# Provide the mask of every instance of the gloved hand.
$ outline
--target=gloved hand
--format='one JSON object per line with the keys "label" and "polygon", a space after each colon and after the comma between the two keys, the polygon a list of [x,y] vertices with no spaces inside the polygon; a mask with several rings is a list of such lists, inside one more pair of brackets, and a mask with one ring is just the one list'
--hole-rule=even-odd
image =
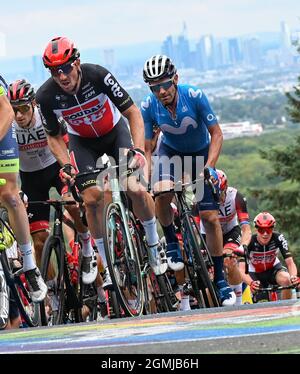
{"label": "gloved hand", "polygon": [[143,168],[146,164],[145,152],[138,148],[133,148],[129,150],[127,154],[127,160],[128,168],[133,169]]}
{"label": "gloved hand", "polygon": [[218,175],[215,169],[216,168],[209,167],[205,167],[204,170],[204,175],[205,183],[210,185],[214,199],[217,201],[219,201],[220,196],[220,192]]}
{"label": "gloved hand", "polygon": [[250,285],[250,289],[252,293],[254,293],[259,290],[260,286],[260,281],[255,281],[253,280]]}
{"label": "gloved hand", "polygon": [[245,252],[245,247],[248,247],[245,245],[241,245],[237,247],[233,250],[233,252],[234,254],[239,257],[245,257],[246,253]]}
{"label": "gloved hand", "polygon": [[26,209],[27,207],[28,209],[28,197],[21,189],[19,192],[19,195]]}
{"label": "gloved hand", "polygon": [[75,177],[78,172],[77,171],[74,167],[73,165],[68,163],[69,164],[65,164],[60,170],[59,175],[63,183],[67,184],[69,182],[72,186],[75,182]]}

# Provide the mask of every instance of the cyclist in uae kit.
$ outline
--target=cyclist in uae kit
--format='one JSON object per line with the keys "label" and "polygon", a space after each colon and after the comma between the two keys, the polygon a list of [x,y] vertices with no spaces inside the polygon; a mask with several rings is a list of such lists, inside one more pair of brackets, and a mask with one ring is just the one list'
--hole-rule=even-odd
{"label": "cyclist in uae kit", "polygon": [[[20,169],[21,189],[27,195],[29,202],[27,210],[30,224],[30,231],[33,239],[37,263],[40,264],[43,246],[45,241],[49,234],[49,220],[50,206],[44,205],[30,204],[30,201],[39,200],[43,201],[49,199],[49,192],[51,187],[55,187],[58,193],[63,195],[64,200],[74,200],[67,192],[67,187],[62,182],[59,176],[60,166],[56,159],[49,148],[47,138],[40,113],[35,103],[35,93],[33,87],[23,79],[14,82],[9,85],[8,94],[9,99],[15,113],[15,120],[13,124],[16,134],[17,141],[19,149]],[[74,221],[75,226],[81,239],[83,255],[82,270],[83,268],[82,277],[84,283],[88,284],[93,282],[97,275],[97,270],[95,256],[93,252],[90,235],[87,229],[82,223],[79,210],[76,206],[65,206]],[[66,129],[61,128],[61,133],[67,142]]]}
{"label": "cyclist in uae kit", "polygon": [[6,178],[6,184],[0,187],[0,200],[2,205],[7,209],[9,218],[10,224],[15,234],[23,259],[23,268],[31,297],[34,302],[40,302],[46,297],[47,287],[42,278],[39,270],[36,266],[32,250],[30,239],[29,223],[25,207],[19,196],[19,190],[17,181],[18,177],[19,167],[18,148],[15,133],[11,125],[14,118],[14,114],[6,95],[7,86],[4,80],[0,76],[0,155],[0,178]]}
{"label": "cyclist in uae kit", "polygon": [[[297,283],[297,269],[288,247],[288,243],[283,234],[274,231],[274,229],[276,222],[274,217],[268,212],[261,212],[254,218],[254,224],[257,230],[257,234],[253,234],[250,242],[247,248],[247,256],[248,270],[249,274],[246,274],[245,267],[243,270],[243,275],[244,281],[250,286],[252,293],[258,290],[260,286],[264,287],[268,287],[269,284],[275,285],[286,286]],[[282,290],[282,299],[291,299],[291,290]],[[280,252],[285,261],[288,271],[283,267],[278,257]]]}
{"label": "cyclist in uae kit", "polygon": [[[37,90],[37,100],[45,120],[45,127],[50,148],[63,168],[63,176],[73,182],[76,171],[82,172],[89,171],[95,168],[98,160],[104,153],[113,158],[115,163],[119,164],[119,151],[123,157],[128,151],[129,167],[144,167],[145,163],[144,150],[144,130],[142,117],[139,110],[126,92],[112,74],[102,66],[91,64],[80,64],[80,55],[78,50],[70,40],[64,37],[59,37],[51,40],[44,51],[43,60],[45,66],[50,69],[51,77]],[[154,204],[150,195],[141,184],[136,182],[136,177],[132,176],[128,180],[128,187],[127,192],[132,201],[134,211],[142,222],[145,229],[148,248],[149,262],[156,274],[164,273],[167,268],[166,258],[163,250],[159,243],[154,212]],[[102,215],[104,207],[103,194],[96,182],[96,176],[91,175],[76,179],[76,184],[82,195],[86,208],[87,222],[105,266],[104,285],[111,283],[106,260],[103,240]],[[72,164],[64,143],[59,133],[59,117],[63,117],[67,124]],[[124,119],[122,114],[128,119],[130,131]]]}
{"label": "cyclist in uae kit", "polygon": [[[236,188],[228,186],[228,182],[226,174],[221,170],[217,169],[218,178],[219,178],[220,195],[219,218],[223,235],[223,254],[229,254],[234,257],[224,258],[224,266],[227,274],[227,278],[231,288],[233,289],[236,295],[236,301],[235,305],[241,305],[242,301],[242,275],[239,269],[238,257],[232,252],[238,253],[240,250],[243,254],[243,248],[238,248],[244,245],[248,245],[251,239],[251,229],[249,221],[249,216],[247,208],[247,203],[244,197]],[[205,230],[204,225],[200,221],[200,229],[203,234],[205,234]],[[240,261],[244,260],[242,256],[239,260]]]}
{"label": "cyclist in uae kit", "polygon": [[[177,170],[170,168],[169,160],[173,157],[180,157],[184,166],[184,156],[191,156],[193,164],[189,174],[194,181],[204,170],[197,170],[197,160],[204,159],[204,166],[209,169],[211,181],[217,186],[218,178],[215,168],[223,142],[222,131],[203,91],[196,87],[178,84],[178,75],[175,66],[167,56],[161,55],[156,55],[147,60],[144,65],[143,74],[144,81],[148,84],[152,93],[147,96],[141,105],[145,128],[146,146],[146,159],[151,160],[151,140],[153,136],[153,127],[158,126],[163,134],[158,152],[159,156],[155,162],[152,178],[152,183],[155,191],[168,190],[177,182],[176,174],[182,175],[182,170]],[[215,283],[218,289],[222,305],[233,305],[235,301],[235,295],[224,279],[223,266],[222,232],[218,218],[218,211],[219,205],[214,199],[210,187],[204,184],[204,197],[197,203],[207,234],[207,243],[214,262]],[[155,201],[156,213],[163,229],[167,244],[167,257],[169,267],[175,271],[183,270],[184,265],[173,222],[174,216],[172,208],[170,204],[173,198],[173,193],[159,195]]]}

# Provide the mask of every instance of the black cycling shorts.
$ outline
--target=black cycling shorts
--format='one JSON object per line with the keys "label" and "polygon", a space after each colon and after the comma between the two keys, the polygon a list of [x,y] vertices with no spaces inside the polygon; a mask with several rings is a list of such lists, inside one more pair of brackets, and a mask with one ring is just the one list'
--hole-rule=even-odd
{"label": "black cycling shorts", "polygon": [[[41,170],[30,172],[26,172],[20,171],[21,185],[22,191],[28,196],[28,200],[31,201],[41,200],[43,201],[49,199],[49,192],[51,187],[55,187],[58,193],[61,194],[64,186],[59,176],[60,165],[57,161],[55,163]],[[31,204],[29,203],[27,210],[30,226],[31,233],[43,230],[49,228],[49,221],[50,207],[49,205]]]}
{"label": "black cycling shorts", "polygon": [[272,269],[262,272],[249,272],[249,274],[254,281],[259,280],[257,281],[261,281],[262,287],[268,287],[269,284],[273,285],[277,285],[276,278],[276,274],[280,271],[286,271],[286,270],[285,266],[284,268],[281,263],[277,263]]}
{"label": "black cycling shorts", "polygon": [[[106,154],[114,159],[117,165],[119,164],[119,151],[122,147],[128,149],[132,147],[132,141],[128,126],[122,117],[115,126],[109,133],[101,137],[95,138],[85,138],[70,134],[69,137],[69,147],[73,160],[72,160],[79,172],[91,171],[96,168],[99,168],[102,163],[100,160],[103,155]],[[96,185],[96,181],[97,175],[92,174],[86,176],[80,177],[76,179],[76,185],[80,192],[89,187]]]}

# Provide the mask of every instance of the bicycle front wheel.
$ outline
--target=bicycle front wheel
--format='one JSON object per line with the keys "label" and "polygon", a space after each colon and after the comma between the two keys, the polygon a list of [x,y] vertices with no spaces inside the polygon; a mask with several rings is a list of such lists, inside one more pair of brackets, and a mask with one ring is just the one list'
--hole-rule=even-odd
{"label": "bicycle front wheel", "polygon": [[[111,278],[121,305],[124,311],[127,316],[137,316],[142,315],[144,298],[143,291],[143,285],[138,254],[132,236],[133,225],[128,224],[126,217],[123,217],[122,213],[118,204],[111,203],[106,205],[103,218],[104,222],[105,233],[104,240],[106,256]],[[125,225],[128,225],[129,236],[127,233]]]}
{"label": "bicycle front wheel", "polygon": [[[188,250],[189,256],[191,254],[194,265],[194,269],[197,276],[197,280],[198,286],[201,291],[203,299],[205,303],[206,307],[219,307],[220,303],[217,295],[213,281],[208,271],[208,266],[203,256],[202,249],[203,241],[200,234],[199,228],[198,228],[193,216],[188,213],[183,219],[183,226],[185,237],[185,245],[189,246]],[[204,252],[208,254],[207,248]]]}
{"label": "bicycle front wheel", "polygon": [[65,311],[65,297],[64,274],[64,254],[59,240],[53,236],[49,236],[46,241],[43,250],[41,264],[41,274],[48,288],[48,292],[44,301],[40,305],[41,321],[43,326],[50,325],[58,325],[64,323]]}

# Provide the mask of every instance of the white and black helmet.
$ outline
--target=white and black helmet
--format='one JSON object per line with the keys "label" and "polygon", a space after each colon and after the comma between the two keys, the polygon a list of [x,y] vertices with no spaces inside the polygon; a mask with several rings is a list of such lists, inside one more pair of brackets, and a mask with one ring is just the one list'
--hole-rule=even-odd
{"label": "white and black helmet", "polygon": [[150,83],[166,78],[172,79],[176,73],[176,68],[170,58],[164,55],[154,55],[145,62],[143,72],[143,78],[146,83]]}

